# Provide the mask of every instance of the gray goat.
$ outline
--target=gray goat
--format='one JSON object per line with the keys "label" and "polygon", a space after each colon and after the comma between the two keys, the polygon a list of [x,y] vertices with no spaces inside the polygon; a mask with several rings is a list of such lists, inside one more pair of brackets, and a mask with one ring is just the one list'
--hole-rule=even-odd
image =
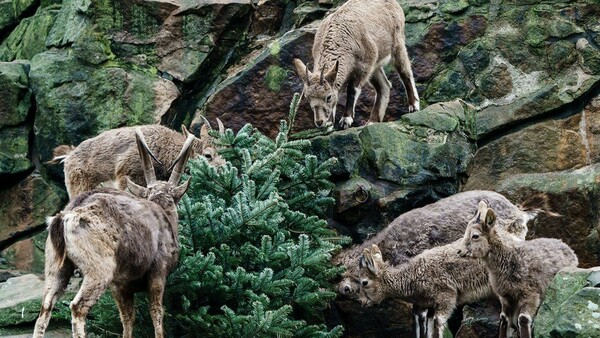
{"label": "gray goat", "polygon": [[493,290],[499,297],[502,307],[499,334],[500,338],[513,337],[513,330],[518,329],[518,337],[523,338],[531,338],[533,318],[537,312],[547,288],[558,271],[566,267],[574,267],[578,265],[577,257],[571,248],[561,240],[548,238],[542,238],[526,241],[515,241],[513,237],[507,234],[502,227],[497,226],[499,219],[493,209],[489,207],[487,203],[481,201],[478,206],[476,215],[466,229],[458,254],[463,257],[481,258],[473,261],[473,265],[478,265],[483,261],[489,274],[490,282]]}
{"label": "gray goat", "polygon": [[364,85],[370,82],[375,89],[377,97],[369,119],[370,123],[379,122],[383,120],[389,100],[391,85],[384,72],[383,67],[392,61],[395,68],[399,73],[407,93],[410,111],[419,110],[419,98],[415,84],[405,44],[404,28],[405,18],[402,9],[395,0],[349,0],[332,14],[323,20],[317,29],[312,50],[314,65],[312,73],[301,60],[295,58],[294,63],[297,73],[304,83],[304,93],[308,100],[313,111],[315,125],[319,127],[335,123],[336,106],[340,89],[347,88],[347,98],[344,116],[339,122],[342,129],[348,128],[353,124],[356,102]]}
{"label": "gray goat", "polygon": [[110,284],[120,313],[124,337],[132,337],[133,324],[135,315],[134,304],[134,292],[144,291],[148,293],[149,306],[156,337],[163,337],[162,319],[163,315],[162,299],[168,272],[177,265],[179,252],[177,203],[189,186],[189,180],[181,185],[177,185],[191,152],[194,140],[192,135],[188,136],[180,152],[171,175],[168,181],[157,181],[149,151],[141,130],[136,129],[135,138],[148,188],[140,186],[126,178],[127,187],[134,195],[120,190],[105,188],[82,193],[70,202],[62,212],[48,219],[49,231],[45,252],[45,283],[41,310],[35,326],[34,337],[43,337],[56,301],[63,293],[75,268],[80,269],[84,277],[80,289],[71,303],[73,337],[85,337],[85,321],[89,311]]}

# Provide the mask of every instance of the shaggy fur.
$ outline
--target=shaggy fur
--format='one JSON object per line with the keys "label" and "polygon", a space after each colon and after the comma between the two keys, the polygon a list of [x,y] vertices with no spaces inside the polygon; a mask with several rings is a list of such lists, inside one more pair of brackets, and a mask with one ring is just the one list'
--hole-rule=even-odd
{"label": "shaggy fur", "polygon": [[407,93],[410,111],[419,110],[419,100],[405,44],[404,29],[405,20],[403,11],[395,0],[349,0],[332,14],[323,20],[317,30],[312,51],[314,62],[313,72],[309,71],[306,65],[298,59],[294,60],[296,70],[304,83],[304,91],[314,113],[314,122],[318,127],[334,123],[336,107],[340,90],[347,87],[347,100],[344,116],[339,122],[343,129],[350,127],[353,122],[356,102],[364,85],[370,82],[375,89],[377,97],[368,122],[382,122],[389,100],[391,85],[384,72],[383,67],[392,61],[395,68],[399,73]]}
{"label": "shaggy fur", "polygon": [[75,268],[80,269],[84,277],[79,291],[71,303],[73,337],[85,337],[85,320],[89,311],[110,284],[117,303],[123,325],[123,337],[132,337],[134,317],[134,293],[140,291],[147,292],[156,337],[163,337],[162,319],[163,315],[162,298],[168,272],[177,265],[179,251],[177,203],[188,187],[189,180],[184,184],[176,186],[190,154],[194,136],[188,136],[168,182],[156,181],[150,157],[140,129],[135,134],[142,161],[144,176],[149,183],[147,189],[127,180],[128,187],[136,196],[116,189],[106,188],[84,192],[72,200],[62,212],[48,220],[49,234],[46,244],[45,282],[42,306],[35,328],[34,337],[43,337],[49,322],[52,310],[56,302],[63,293]]}
{"label": "shaggy fur", "polygon": [[[126,187],[125,177],[129,176],[131,180],[139,185],[146,184],[140,163],[134,137],[136,128],[141,128],[150,149],[160,163],[156,164],[156,175],[159,180],[166,180],[169,176],[168,168],[174,163],[185,140],[189,133],[183,127],[184,135],[169,128],[159,125],[145,125],[133,127],[124,127],[106,131],[93,138],[84,141],[75,148],[62,145],[55,149],[53,161],[64,160],[64,166],[65,182],[68,194],[71,199],[83,192],[91,190],[100,186],[112,187],[122,190]],[[224,162],[216,153],[212,140],[208,133],[208,128],[204,124],[201,133],[201,138],[197,139],[192,151],[192,156],[204,156],[215,165],[219,165]]]}
{"label": "shaggy fur", "polygon": [[379,246],[384,259],[394,266],[405,263],[411,258],[430,248],[451,243],[461,238],[469,221],[473,216],[473,212],[480,200],[486,200],[501,215],[499,226],[505,228],[518,238],[524,239],[527,232],[527,221],[531,220],[541,210],[549,212],[544,198],[535,197],[531,199],[538,199],[538,203],[528,202],[523,202],[528,207],[516,206],[500,194],[490,191],[469,191],[459,193],[423,207],[412,210],[401,215],[375,236],[362,244],[346,250],[334,257],[334,264],[344,264],[348,269],[338,287],[338,293],[355,298],[359,283],[357,278],[356,263],[366,247],[370,248],[373,243]]}
{"label": "shaggy fur", "polygon": [[526,241],[516,241],[498,225],[499,221],[494,210],[482,201],[477,208],[477,213],[466,229],[458,254],[463,257],[482,258],[472,262],[478,265],[483,261],[489,274],[490,282],[493,290],[498,296],[502,305],[500,328],[500,338],[512,337],[514,329],[518,329],[518,335],[522,338],[530,338],[532,334],[532,321],[543,298],[547,288],[557,272],[564,267],[575,267],[578,263],[577,257],[571,248],[559,239],[543,238]]}
{"label": "shaggy fur", "polygon": [[380,251],[377,245],[372,245],[371,249],[365,249],[359,263],[359,273],[361,285],[359,295],[359,300],[363,306],[377,305],[386,298],[393,297],[412,303],[414,307],[427,310],[428,320],[415,320],[416,337],[434,337],[439,338],[443,337],[444,326],[457,305],[469,303],[488,297],[493,294],[491,290],[483,262],[474,262],[467,258],[460,257],[456,254],[460,244],[460,240],[450,244],[424,251],[406,263],[396,266],[392,266],[384,262]]}

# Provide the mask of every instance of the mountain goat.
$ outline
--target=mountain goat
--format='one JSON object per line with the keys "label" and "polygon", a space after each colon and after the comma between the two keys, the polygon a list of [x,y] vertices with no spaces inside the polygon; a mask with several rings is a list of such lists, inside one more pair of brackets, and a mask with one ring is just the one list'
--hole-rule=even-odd
{"label": "mountain goat", "polygon": [[134,292],[144,291],[148,293],[148,300],[156,337],[163,337],[163,296],[167,275],[177,264],[179,252],[177,203],[189,186],[189,180],[181,185],[177,185],[191,152],[194,138],[189,134],[180,152],[169,181],[157,181],[149,151],[140,128],[134,134],[147,187],[140,186],[126,178],[127,187],[133,194],[110,188],[103,188],[82,193],[72,200],[63,211],[48,220],[49,232],[45,250],[45,282],[41,310],[35,326],[34,337],[43,337],[49,322],[52,310],[57,300],[63,293],[75,268],[80,269],[84,277],[80,288],[70,305],[72,316],[72,337],[85,337],[85,323],[87,314],[110,284],[119,310],[123,328],[123,337],[131,338],[135,316],[134,303]]}
{"label": "mountain goat", "polygon": [[533,318],[537,312],[547,288],[558,271],[565,267],[574,267],[578,265],[577,257],[571,248],[561,240],[549,238],[542,238],[526,241],[516,241],[501,228],[497,226],[498,220],[493,209],[488,207],[487,203],[481,201],[478,206],[476,215],[469,223],[457,254],[463,257],[479,258],[472,261],[474,265],[479,264],[479,259],[485,264],[493,291],[498,295],[502,306],[499,338],[513,337],[513,330],[518,328],[518,337],[523,338],[531,338]]}
{"label": "mountain goat", "polygon": [[[182,126],[183,135],[167,127],[155,124],[120,128],[105,131],[95,137],[83,141],[75,148],[62,145],[55,149],[53,162],[64,161],[65,183],[70,200],[82,192],[91,190],[101,185],[124,190],[127,186],[125,177],[129,177],[134,183],[141,185],[145,183],[143,171],[139,161],[134,135],[138,127],[145,136],[153,157],[158,164],[156,168],[156,175],[159,180],[167,179],[170,171],[178,157],[179,151],[190,133]],[[207,122],[201,128],[200,137],[195,143],[191,150],[193,156],[203,156],[214,165],[219,165],[224,162],[216,152],[212,138],[208,133],[209,129]],[[219,121],[219,133],[224,131],[223,124]]]}
{"label": "mountain goat", "polygon": [[419,110],[419,98],[415,84],[405,44],[404,29],[405,18],[402,9],[395,0],[349,0],[331,15],[324,19],[317,29],[312,50],[314,65],[312,73],[300,59],[294,59],[295,68],[304,85],[304,93],[309,102],[314,114],[314,122],[317,127],[333,124],[335,120],[335,114],[339,91],[347,86],[347,98],[344,116],[340,121],[341,128],[346,129],[353,124],[356,102],[364,85],[370,81],[376,92],[376,100],[369,119],[370,123],[382,121],[389,101],[391,85],[384,72],[383,67],[392,61],[395,68],[399,73],[407,93],[410,111]]}
{"label": "mountain goat", "polygon": [[375,306],[388,297],[395,297],[411,303],[418,309],[426,309],[428,320],[415,318],[415,325],[416,337],[429,337],[442,338],[445,325],[457,305],[465,304],[489,297],[493,295],[488,279],[483,262],[477,262],[455,255],[460,245],[460,240],[447,245],[433,248],[425,251],[403,264],[392,266],[385,262],[377,245],[373,244],[370,249],[365,248],[359,262],[359,273],[360,285],[359,300],[363,306]]}

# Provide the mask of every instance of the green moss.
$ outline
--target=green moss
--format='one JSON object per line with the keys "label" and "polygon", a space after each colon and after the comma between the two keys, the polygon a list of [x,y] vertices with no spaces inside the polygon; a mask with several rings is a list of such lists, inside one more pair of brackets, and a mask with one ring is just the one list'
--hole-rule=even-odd
{"label": "green moss", "polygon": [[31,17],[21,20],[19,24],[3,42],[0,46],[0,60],[5,61],[11,61],[17,59],[25,59],[30,60],[33,56],[46,50],[45,41],[51,28],[53,25],[58,11],[53,10],[42,11]]}
{"label": "green moss", "polygon": [[287,71],[283,68],[276,65],[271,65],[268,69],[265,75],[264,81],[268,89],[275,92],[279,92],[281,89],[282,83],[288,78]]}
{"label": "green moss", "polygon": [[10,128],[8,127],[0,130],[0,174],[13,174],[29,170],[33,166],[31,162],[28,158],[29,152],[29,146],[28,142],[29,138],[30,127],[18,127]]}

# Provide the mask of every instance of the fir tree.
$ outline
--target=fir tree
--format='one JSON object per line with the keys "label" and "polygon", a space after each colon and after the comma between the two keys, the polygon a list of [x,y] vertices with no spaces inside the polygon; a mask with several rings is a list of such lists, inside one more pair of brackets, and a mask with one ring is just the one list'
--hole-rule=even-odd
{"label": "fir tree", "polygon": [[[331,264],[331,255],[346,239],[329,229],[323,217],[326,209],[333,201],[329,194],[333,186],[329,179],[330,169],[336,159],[319,162],[315,156],[306,154],[310,143],[306,140],[290,140],[290,125],[282,120],[276,140],[269,139],[248,124],[235,134],[230,130],[219,136],[220,153],[228,162],[220,168],[211,167],[204,159],[191,160],[188,165],[191,178],[190,189],[179,204],[180,227],[180,263],[168,278],[165,296],[165,327],[169,336],[206,337],[337,337],[343,332],[341,326],[328,330],[323,323],[322,311],[335,296],[330,282],[341,270]],[[90,323],[90,328],[98,332],[120,332],[118,314],[106,300],[101,300]],[[136,336],[153,336],[152,326],[148,320],[146,303],[142,297],[136,297],[137,307]],[[299,96],[295,95],[290,110],[290,122],[294,119]]]}

